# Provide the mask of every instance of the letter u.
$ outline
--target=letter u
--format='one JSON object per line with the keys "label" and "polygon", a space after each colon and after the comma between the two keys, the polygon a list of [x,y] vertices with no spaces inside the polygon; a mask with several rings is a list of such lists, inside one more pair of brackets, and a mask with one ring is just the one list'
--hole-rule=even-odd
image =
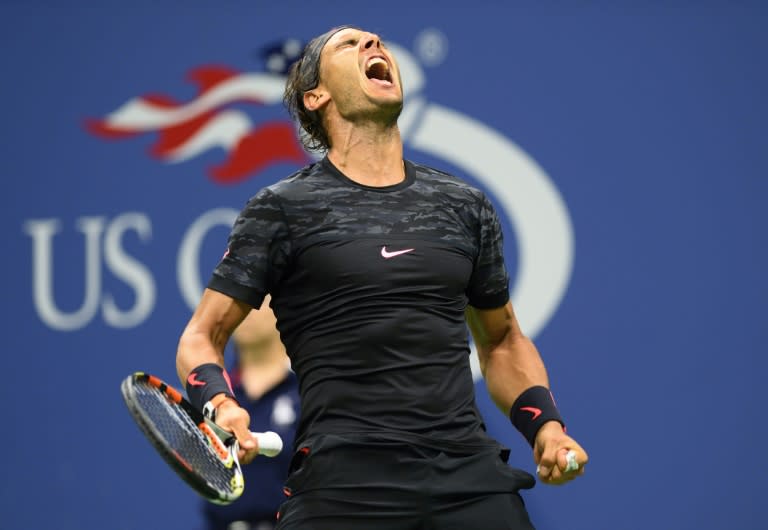
{"label": "letter u", "polygon": [[78,230],[85,235],[85,295],[82,305],[76,311],[65,313],[57,308],[53,294],[53,237],[61,229],[61,223],[56,219],[28,220],[24,226],[25,232],[33,238],[33,299],[36,310],[41,320],[51,328],[63,331],[72,331],[82,328],[90,322],[98,309],[101,286],[100,241],[105,224],[103,217],[82,217],[77,222]]}

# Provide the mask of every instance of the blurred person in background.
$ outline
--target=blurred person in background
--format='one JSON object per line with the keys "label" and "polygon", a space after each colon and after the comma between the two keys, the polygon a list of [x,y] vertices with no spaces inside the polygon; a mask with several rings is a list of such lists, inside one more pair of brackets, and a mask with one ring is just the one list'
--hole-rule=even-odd
{"label": "blurred person in background", "polygon": [[291,456],[290,448],[293,442],[299,411],[299,400],[297,378],[290,368],[290,363],[276,327],[276,320],[267,298],[259,310],[252,310],[234,332],[232,338],[234,354],[234,362],[230,372],[235,399],[249,412],[254,430],[273,431],[280,435],[287,449],[274,458],[262,457],[242,466],[246,486],[241,498],[230,505],[223,506],[201,500],[201,508],[206,530],[270,530],[274,528],[276,512],[284,499],[283,484],[286,478]]}

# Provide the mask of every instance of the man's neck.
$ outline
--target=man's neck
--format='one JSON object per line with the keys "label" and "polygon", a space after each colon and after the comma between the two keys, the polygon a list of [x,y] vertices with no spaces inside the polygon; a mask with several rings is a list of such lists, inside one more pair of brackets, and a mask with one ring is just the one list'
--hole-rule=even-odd
{"label": "man's neck", "polygon": [[405,178],[405,170],[403,164],[403,147],[398,127],[395,125],[387,128],[365,127],[350,127],[341,134],[336,134],[332,140],[333,144],[328,153],[328,158],[342,173],[355,182],[368,186],[379,187],[390,186],[402,182]]}

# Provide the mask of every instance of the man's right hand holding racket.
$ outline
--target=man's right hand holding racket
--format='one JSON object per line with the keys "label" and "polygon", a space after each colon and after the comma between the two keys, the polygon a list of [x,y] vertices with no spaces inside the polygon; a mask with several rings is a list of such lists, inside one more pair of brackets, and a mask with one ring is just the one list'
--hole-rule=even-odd
{"label": "man's right hand holding racket", "polygon": [[250,422],[250,417],[248,411],[238,405],[237,401],[223,394],[219,394],[210,400],[216,411],[215,414],[215,423],[223,429],[233,433],[239,445],[238,457],[241,464],[246,464],[252,461],[259,453],[258,441],[252,434],[249,428]]}
{"label": "man's right hand holding racket", "polygon": [[238,456],[241,463],[248,463],[258,455],[275,456],[282,448],[282,442],[270,436],[262,440],[261,452],[259,452],[259,441],[249,430],[250,414],[235,401],[229,377],[224,368],[224,349],[233,332],[251,311],[250,305],[213,290],[206,288],[196,309],[180,338],[176,360],[178,376],[185,383],[187,394],[192,404],[201,411],[220,428],[233,434],[238,443]]}

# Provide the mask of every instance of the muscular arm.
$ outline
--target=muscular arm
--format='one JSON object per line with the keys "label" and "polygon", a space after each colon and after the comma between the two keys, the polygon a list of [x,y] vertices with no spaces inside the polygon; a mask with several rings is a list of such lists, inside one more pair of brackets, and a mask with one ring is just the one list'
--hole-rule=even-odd
{"label": "muscular arm", "polygon": [[176,358],[177,373],[183,385],[188,375],[196,367],[205,363],[215,363],[224,366],[224,351],[227,343],[233,331],[245,317],[251,309],[249,305],[213,290],[205,289],[199,304],[183,332],[179,341]]}
{"label": "muscular arm", "polygon": [[[466,312],[466,318],[475,341],[481,368],[489,393],[497,406],[507,415],[518,396],[530,387],[537,386],[549,387],[547,372],[538,350],[530,339],[523,334],[515,317],[512,306],[509,301],[504,307],[490,310],[481,310],[469,306]],[[547,421],[537,432],[534,447],[534,460],[538,465],[538,476],[550,484],[562,484],[584,473],[584,467],[588,460],[588,456],[582,447],[568,435],[558,421]],[[569,450],[574,450],[579,468],[575,471],[566,472],[567,463],[566,456]]]}
{"label": "muscular arm", "polygon": [[537,349],[531,340],[521,332],[510,301],[504,307],[488,310],[482,310],[469,306],[466,311],[466,318],[474,339],[478,354],[481,370],[489,392],[496,405],[507,415],[515,400],[524,390],[537,385],[548,387],[548,376],[543,362]]}
{"label": "muscular arm", "polygon": [[[177,373],[183,386],[189,374],[194,368],[206,363],[216,363],[224,367],[224,350],[231,334],[251,310],[251,306],[216,291],[206,289],[194,313],[183,332],[179,342],[176,358]],[[222,392],[210,399],[216,409],[216,424],[234,433],[240,445],[239,456],[241,463],[249,463],[258,453],[258,444],[249,431],[250,418],[248,412]]]}

